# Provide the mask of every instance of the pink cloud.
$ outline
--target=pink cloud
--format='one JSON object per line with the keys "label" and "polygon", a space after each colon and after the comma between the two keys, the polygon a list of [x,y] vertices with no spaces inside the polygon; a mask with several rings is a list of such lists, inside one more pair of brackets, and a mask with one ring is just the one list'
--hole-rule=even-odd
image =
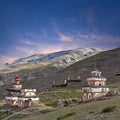
{"label": "pink cloud", "polygon": [[[46,54],[54,52],[62,51],[63,49],[63,47],[59,46],[46,46],[46,47],[39,49],[39,52],[43,54]],[[46,48],[47,48],[47,49],[46,50]]]}
{"label": "pink cloud", "polygon": [[57,46],[53,45],[45,45],[37,44],[36,48],[35,46],[34,49],[23,47],[18,47],[14,48],[17,49],[15,50],[22,53],[28,56],[34,54],[46,54],[59,51],[63,50],[63,47],[58,45]]}
{"label": "pink cloud", "polygon": [[35,54],[35,51],[30,49],[31,48],[20,47],[16,47],[15,49],[20,52],[22,52],[28,55]]}
{"label": "pink cloud", "polygon": [[21,40],[23,44],[28,45],[36,45],[38,44],[29,40]]}
{"label": "pink cloud", "polygon": [[62,33],[58,32],[57,31],[57,35],[58,35],[60,40],[64,42],[69,42],[73,41],[73,36],[69,35],[66,35]]}
{"label": "pink cloud", "polygon": [[18,57],[6,56],[0,55],[0,62],[1,64],[10,63],[16,60],[17,58]]}
{"label": "pink cloud", "polygon": [[78,34],[78,37],[81,39],[88,39],[89,36],[86,34]]}

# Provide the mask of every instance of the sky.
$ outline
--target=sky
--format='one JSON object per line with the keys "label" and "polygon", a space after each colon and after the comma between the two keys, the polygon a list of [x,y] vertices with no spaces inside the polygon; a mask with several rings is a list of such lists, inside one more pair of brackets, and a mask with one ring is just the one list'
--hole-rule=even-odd
{"label": "sky", "polygon": [[0,64],[10,63],[17,59],[29,56],[33,54],[45,54],[54,52],[59,51],[72,49],[84,47],[96,47],[106,49],[111,49],[115,48],[120,47],[120,0],[0,0]]}

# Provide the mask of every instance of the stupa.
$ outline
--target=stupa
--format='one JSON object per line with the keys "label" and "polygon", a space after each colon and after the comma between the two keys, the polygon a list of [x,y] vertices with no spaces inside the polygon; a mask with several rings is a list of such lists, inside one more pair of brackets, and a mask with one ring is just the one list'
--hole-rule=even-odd
{"label": "stupa", "polygon": [[105,95],[110,91],[108,87],[106,85],[106,81],[107,79],[101,75],[102,72],[97,69],[95,69],[95,70],[91,72],[92,76],[93,77],[87,78],[88,85],[83,87],[82,90],[82,98],[83,102],[86,101],[92,100],[93,99],[98,98]]}
{"label": "stupa", "polygon": [[34,104],[39,102],[39,98],[38,98],[36,93],[36,89],[22,89],[22,84],[20,84],[20,78],[17,76],[16,75],[14,82],[11,87],[12,88],[7,88],[6,91],[7,91],[7,95],[5,99],[6,99],[6,104],[8,105],[22,107],[29,107],[33,105]]}

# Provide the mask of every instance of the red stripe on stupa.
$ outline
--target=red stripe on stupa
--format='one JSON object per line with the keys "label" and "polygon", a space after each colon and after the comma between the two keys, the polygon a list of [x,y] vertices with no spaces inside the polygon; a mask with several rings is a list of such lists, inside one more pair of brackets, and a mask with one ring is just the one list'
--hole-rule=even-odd
{"label": "red stripe on stupa", "polygon": [[20,77],[16,76],[15,79],[17,81],[21,80],[20,79]]}

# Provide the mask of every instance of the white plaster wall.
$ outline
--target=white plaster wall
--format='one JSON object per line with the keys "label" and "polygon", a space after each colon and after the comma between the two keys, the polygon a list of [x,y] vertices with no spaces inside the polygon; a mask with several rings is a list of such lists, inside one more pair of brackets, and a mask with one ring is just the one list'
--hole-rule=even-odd
{"label": "white plaster wall", "polygon": [[37,95],[33,92],[28,92],[24,95],[27,96],[35,96]]}

